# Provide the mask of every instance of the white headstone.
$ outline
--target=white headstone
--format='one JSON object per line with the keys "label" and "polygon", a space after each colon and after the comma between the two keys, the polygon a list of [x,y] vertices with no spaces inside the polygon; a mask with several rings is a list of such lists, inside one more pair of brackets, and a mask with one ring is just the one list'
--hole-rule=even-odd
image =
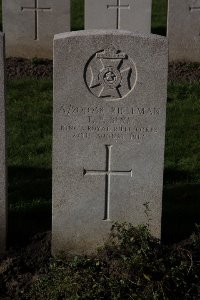
{"label": "white headstone", "polygon": [[7,216],[7,212],[6,191],[6,159],[5,138],[5,101],[4,92],[5,94],[4,87],[4,34],[0,33],[0,175],[1,173],[0,180],[0,253],[4,252],[6,247],[6,238]]}
{"label": "white headstone", "polygon": [[61,32],[65,32],[70,30],[70,0],[3,0],[3,28],[6,35],[6,56],[22,57],[29,58],[37,57],[42,58],[52,58],[53,54],[53,39],[54,35]]}
{"label": "white headstone", "polygon": [[118,29],[134,31],[134,32],[149,33],[151,32],[151,14],[152,0],[85,0],[85,29]]}
{"label": "white headstone", "polygon": [[169,50],[169,60],[172,61],[200,62],[200,0],[169,0],[168,15],[168,28]]}
{"label": "white headstone", "polygon": [[[53,238],[52,245],[54,254],[62,250],[72,254],[87,254],[95,251],[96,247],[101,245],[108,236],[112,221],[129,222],[135,225],[148,223],[152,232],[156,237],[160,237],[161,227],[161,218],[164,152],[168,57],[167,38],[151,35],[136,35],[130,32],[116,30],[102,31],[95,30],[61,34],[55,36],[54,45],[54,118],[53,141]],[[145,204],[150,209],[149,214],[145,213]]]}

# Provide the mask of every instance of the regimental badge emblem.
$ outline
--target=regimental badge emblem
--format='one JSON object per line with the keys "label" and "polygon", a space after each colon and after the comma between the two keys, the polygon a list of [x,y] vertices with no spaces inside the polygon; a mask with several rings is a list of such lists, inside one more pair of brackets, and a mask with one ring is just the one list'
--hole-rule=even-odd
{"label": "regimental badge emblem", "polygon": [[113,47],[95,53],[91,58],[90,58],[86,66],[84,76],[86,85],[90,92],[97,97],[110,101],[118,100],[123,99],[133,90],[136,84],[137,80],[137,71],[136,66],[132,59],[128,55],[117,49]]}

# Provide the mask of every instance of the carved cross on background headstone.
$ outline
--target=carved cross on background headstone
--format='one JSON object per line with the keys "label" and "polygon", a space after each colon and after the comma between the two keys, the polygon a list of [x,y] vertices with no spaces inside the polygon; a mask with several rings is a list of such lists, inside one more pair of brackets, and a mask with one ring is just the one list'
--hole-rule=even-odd
{"label": "carved cross on background headstone", "polygon": [[39,40],[38,29],[38,21],[39,17],[38,15],[39,11],[46,12],[46,11],[50,11],[53,10],[49,7],[39,7],[38,1],[40,0],[34,0],[34,7],[21,7],[21,10],[24,11],[33,11],[35,15],[35,35],[34,40]]}
{"label": "carved cross on background headstone", "polygon": [[121,13],[121,9],[130,9],[130,4],[124,5],[121,4],[121,0],[117,0],[117,4],[115,5],[107,5],[107,9],[116,9],[117,13],[116,20],[116,29],[120,29]]}
{"label": "carved cross on background headstone", "polygon": [[196,11],[200,11],[200,1],[199,4],[197,6],[191,5],[189,6],[189,10],[192,12]]}
{"label": "carved cross on background headstone", "polygon": [[108,221],[110,220],[110,201],[111,181],[111,176],[128,176],[132,177],[132,170],[124,171],[112,171],[111,168],[111,153],[112,145],[106,145],[106,170],[85,170],[84,168],[84,176],[90,175],[95,176],[105,176],[105,203],[104,216],[103,220]]}

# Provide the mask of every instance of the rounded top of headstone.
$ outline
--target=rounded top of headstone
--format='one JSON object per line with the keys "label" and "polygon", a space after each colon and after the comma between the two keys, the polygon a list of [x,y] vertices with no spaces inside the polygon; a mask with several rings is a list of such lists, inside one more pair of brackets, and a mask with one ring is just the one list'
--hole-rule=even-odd
{"label": "rounded top of headstone", "polygon": [[123,30],[82,30],[78,31],[68,32],[57,34],[54,36],[54,40],[77,37],[86,36],[127,36],[150,39],[151,40],[157,40],[162,41],[166,43],[168,39],[166,37],[153,34],[144,34],[136,32],[127,31]]}

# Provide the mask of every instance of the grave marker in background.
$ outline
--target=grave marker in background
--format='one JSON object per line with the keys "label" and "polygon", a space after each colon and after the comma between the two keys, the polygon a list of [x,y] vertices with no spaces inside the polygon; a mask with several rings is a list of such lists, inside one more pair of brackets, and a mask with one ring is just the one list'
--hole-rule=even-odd
{"label": "grave marker in background", "polygon": [[[52,246],[54,255],[62,250],[72,254],[88,254],[94,252],[97,246],[101,245],[108,236],[112,221],[129,222],[135,225],[146,224],[150,218],[150,229],[155,236],[160,237],[161,227],[161,216],[165,128],[167,84],[168,51],[166,38],[152,35],[136,35],[130,32],[115,30],[101,31],[101,30],[60,34],[55,36],[54,45],[54,113],[53,148],[53,234]],[[146,203],[150,209],[149,216],[145,215]]]}
{"label": "grave marker in background", "polygon": [[0,32],[0,253],[4,252],[6,247],[6,237],[7,217],[7,213],[6,192],[6,159],[5,138],[5,101],[4,92],[5,94],[4,87],[4,34]]}
{"label": "grave marker in background", "polygon": [[56,0],[3,0],[3,26],[6,37],[6,55],[11,56],[31,58],[35,57],[44,58],[52,58],[53,54],[53,38],[55,34],[62,32],[70,31],[70,0]]}
{"label": "grave marker in background", "polygon": [[200,62],[200,0],[169,0],[168,11],[168,28],[169,50],[169,60],[172,61]]}
{"label": "grave marker in background", "polygon": [[85,29],[117,29],[128,30],[136,32],[151,33],[151,12],[152,0],[90,0],[85,0]]}

